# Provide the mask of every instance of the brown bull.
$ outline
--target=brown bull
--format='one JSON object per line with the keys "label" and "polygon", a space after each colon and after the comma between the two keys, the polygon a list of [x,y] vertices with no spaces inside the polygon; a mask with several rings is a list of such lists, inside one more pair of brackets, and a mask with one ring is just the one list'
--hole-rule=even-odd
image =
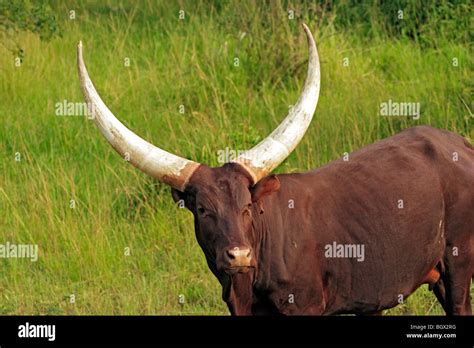
{"label": "brown bull", "polygon": [[194,216],[196,237],[205,254],[208,265],[223,286],[223,298],[233,315],[265,314],[334,314],[341,313],[374,314],[397,305],[424,283],[429,283],[447,314],[471,314],[470,285],[474,270],[474,149],[466,140],[455,134],[425,126],[415,127],[364,148],[314,171],[295,174],[267,175],[291,153],[303,136],[312,118],[318,100],[320,83],[319,61],[315,44],[309,29],[304,26],[309,46],[309,66],[307,79],[300,99],[282,123],[262,142],[230,163],[218,168],[212,168],[174,155],[156,147],[136,135],[117,120],[100,98],[90,79],[82,58],[82,44],[78,45],[78,64],[81,83],[86,101],[92,105],[97,126],[115,149],[142,171],[172,186],[173,199],[183,201]]}

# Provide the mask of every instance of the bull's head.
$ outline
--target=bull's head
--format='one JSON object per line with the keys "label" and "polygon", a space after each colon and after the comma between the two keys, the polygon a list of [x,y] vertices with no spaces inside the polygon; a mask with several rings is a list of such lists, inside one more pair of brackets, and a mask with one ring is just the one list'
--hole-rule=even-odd
{"label": "bull's head", "polygon": [[79,42],[77,54],[79,75],[85,99],[93,111],[95,123],[108,141],[118,153],[143,172],[171,186],[173,197],[176,201],[182,201],[194,216],[196,237],[205,254],[209,266],[224,287],[224,300],[232,299],[231,283],[233,278],[248,276],[248,273],[253,274],[258,264],[258,249],[255,242],[262,236],[256,235],[254,225],[259,214],[264,214],[262,199],[278,190],[280,185],[277,177],[268,174],[290,154],[303,137],[312,119],[318,100],[320,85],[320,71],[319,60],[315,43],[311,33],[307,26],[303,24],[309,47],[309,65],[307,77],[301,97],[280,125],[264,140],[229,163],[217,168],[213,168],[188,160],[165,151],[149,143],[125,127],[109,110],[98,94],[90,79],[82,57],[82,44]]}

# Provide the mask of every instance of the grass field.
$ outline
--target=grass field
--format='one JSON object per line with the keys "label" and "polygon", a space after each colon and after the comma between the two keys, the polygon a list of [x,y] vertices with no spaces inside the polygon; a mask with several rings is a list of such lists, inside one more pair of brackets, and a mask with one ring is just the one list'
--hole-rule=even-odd
{"label": "grass field", "polygon": [[[337,8],[327,9],[277,1],[264,4],[249,1],[201,2],[182,1],[92,2],[67,1],[51,3],[62,34],[47,41],[30,32],[18,32],[13,38],[25,49],[21,66],[15,66],[15,55],[0,44],[0,242],[38,244],[40,257],[36,263],[26,259],[0,259],[0,314],[228,314],[218,282],[210,272],[195,238],[191,213],[175,206],[168,187],[154,181],[123,161],[110,147],[87,117],[56,116],[56,103],[83,101],[76,70],[76,43],[83,40],[85,60],[92,79],[107,105],[127,126],[152,143],[174,153],[214,166],[218,164],[218,150],[250,148],[269,133],[285,116],[289,106],[297,100],[306,75],[307,48],[300,22],[307,23],[315,35],[321,60],[322,84],[320,99],[313,122],[301,144],[275,172],[305,171],[324,164],[356,149],[415,125],[426,124],[456,132],[473,142],[474,136],[472,105],[472,51],[465,39],[453,39],[440,32],[425,32],[423,40],[387,31],[377,21],[354,29],[339,23]],[[424,285],[403,304],[386,313],[394,315],[444,314],[433,295]],[[380,117],[380,104],[389,100],[421,103],[420,119]],[[289,8],[295,9],[295,19],[289,19]],[[75,10],[75,19],[70,19],[70,10]],[[184,10],[184,19],[179,19],[180,10]]]}

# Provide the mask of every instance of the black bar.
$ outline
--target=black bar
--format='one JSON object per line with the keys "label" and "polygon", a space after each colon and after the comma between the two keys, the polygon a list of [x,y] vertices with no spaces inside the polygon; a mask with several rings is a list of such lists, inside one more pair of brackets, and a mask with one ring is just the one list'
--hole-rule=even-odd
{"label": "black bar", "polygon": [[[236,344],[285,344],[289,345],[304,344],[398,344],[427,345],[431,346],[440,344],[457,345],[461,344],[471,347],[474,342],[474,317],[428,317],[424,316],[400,317],[364,317],[346,316],[322,317],[156,317],[122,316],[118,317],[108,316],[1,316],[0,321],[0,344],[2,348],[18,344],[25,345],[86,344],[142,344],[151,343],[162,344],[166,343],[197,344],[229,343]],[[27,323],[38,325],[55,325],[55,340],[50,342],[47,338],[19,337],[19,327]],[[457,337],[440,337],[408,338],[406,334],[455,334]]]}

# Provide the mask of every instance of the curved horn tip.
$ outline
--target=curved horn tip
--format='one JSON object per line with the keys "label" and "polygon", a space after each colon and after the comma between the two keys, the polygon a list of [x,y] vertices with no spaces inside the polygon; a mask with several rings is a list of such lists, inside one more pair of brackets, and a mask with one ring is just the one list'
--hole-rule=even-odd
{"label": "curved horn tip", "polygon": [[310,46],[315,45],[314,39],[311,31],[308,26],[304,23],[302,23],[302,25],[308,40],[308,43],[310,43]]}
{"label": "curved horn tip", "polygon": [[308,26],[304,23],[302,23],[303,29],[305,30],[306,34],[312,35],[311,34],[311,32]]}
{"label": "curved horn tip", "polygon": [[82,47],[83,49],[82,41],[79,41],[77,45],[77,51],[78,59],[82,59]]}
{"label": "curved horn tip", "polygon": [[255,184],[262,178],[267,175],[287,158],[301,140],[309,126],[316,108],[319,95],[320,83],[320,69],[319,58],[315,42],[312,34],[308,26],[304,23],[302,23],[306,36],[309,50],[308,71],[303,90],[297,103],[292,110],[274,131],[258,144],[251,149],[242,154],[234,161],[242,165],[251,175]]}

